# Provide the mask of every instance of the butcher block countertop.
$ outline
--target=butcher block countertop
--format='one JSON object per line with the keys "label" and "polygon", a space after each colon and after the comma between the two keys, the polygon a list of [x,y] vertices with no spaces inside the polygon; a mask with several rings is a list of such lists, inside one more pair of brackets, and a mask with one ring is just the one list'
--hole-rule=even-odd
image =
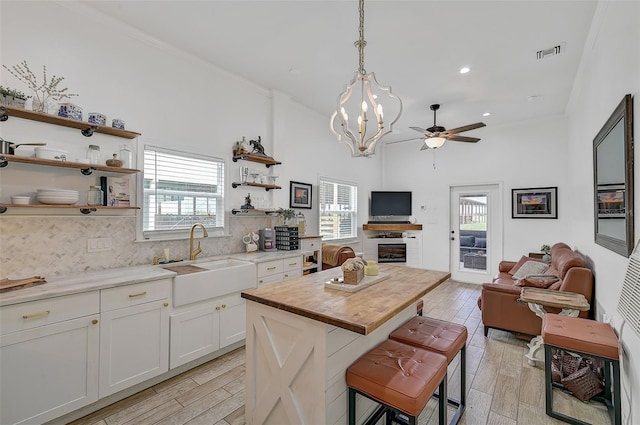
{"label": "butcher block countertop", "polygon": [[249,300],[361,334],[366,335],[412,304],[445,281],[450,278],[450,273],[395,265],[379,264],[380,273],[389,274],[389,278],[356,292],[347,292],[325,288],[324,283],[335,277],[342,277],[340,268],[330,269],[278,283],[267,285],[242,292],[242,297]]}

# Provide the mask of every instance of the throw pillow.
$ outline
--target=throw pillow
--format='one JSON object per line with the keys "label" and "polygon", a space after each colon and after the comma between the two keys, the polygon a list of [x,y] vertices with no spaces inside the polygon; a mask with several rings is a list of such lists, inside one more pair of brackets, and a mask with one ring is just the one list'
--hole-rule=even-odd
{"label": "throw pillow", "polygon": [[544,262],[540,259],[536,259],[530,258],[526,256],[522,256],[520,259],[508,272],[510,275],[514,275],[522,265],[528,261],[537,261],[542,263]]}
{"label": "throw pillow", "polygon": [[517,280],[515,283],[516,286],[525,287],[533,287],[546,289],[559,280],[557,276],[530,276]]}
{"label": "throw pillow", "polygon": [[540,274],[544,272],[548,268],[548,264],[535,261],[527,261],[513,274],[512,278],[515,280],[521,279],[529,275],[534,274]]}
{"label": "throw pillow", "polygon": [[473,247],[475,242],[475,236],[460,236],[459,238],[460,246],[463,247]]}
{"label": "throw pillow", "polygon": [[486,248],[486,238],[476,238],[474,247],[481,248]]}

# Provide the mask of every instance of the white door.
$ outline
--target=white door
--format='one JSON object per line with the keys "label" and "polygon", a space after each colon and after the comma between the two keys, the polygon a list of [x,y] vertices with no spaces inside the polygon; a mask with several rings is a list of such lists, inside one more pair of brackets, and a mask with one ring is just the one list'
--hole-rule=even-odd
{"label": "white door", "polygon": [[496,185],[460,186],[450,187],[450,209],[451,213],[450,224],[450,267],[452,279],[456,281],[481,284],[490,281],[497,272],[498,263],[502,258],[502,204],[500,186]]}

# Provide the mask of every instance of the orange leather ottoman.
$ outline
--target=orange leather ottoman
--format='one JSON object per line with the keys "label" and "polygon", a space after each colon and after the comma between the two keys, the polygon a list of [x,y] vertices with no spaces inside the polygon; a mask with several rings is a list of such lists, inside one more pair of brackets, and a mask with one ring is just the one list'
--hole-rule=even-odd
{"label": "orange leather ottoman", "polygon": [[[381,404],[366,422],[368,424],[375,424],[383,415],[387,415],[387,424],[392,421],[413,425],[417,424],[417,418],[437,388],[445,397],[440,397],[439,410],[439,424],[444,425],[446,421],[446,385],[447,361],[446,356],[391,340],[386,340],[362,356],[346,370],[346,379],[349,390],[348,405],[349,425],[356,425],[356,392]],[[404,421],[400,414],[408,415],[408,421]]]}
{"label": "orange leather ottoman", "polygon": [[546,414],[562,421],[576,425],[589,425],[587,423],[553,410],[553,387],[563,388],[563,384],[553,382],[551,369],[552,357],[552,348],[558,348],[599,359],[604,362],[604,395],[592,398],[606,404],[613,424],[618,425],[622,424],[621,411],[621,396],[618,339],[614,331],[609,324],[577,317],[561,316],[557,314],[546,314],[542,320],[542,337],[545,349],[545,386]]}
{"label": "orange leather ottoman", "polygon": [[390,334],[390,339],[438,353],[446,356],[449,364],[460,351],[461,395],[459,400],[448,398],[448,402],[456,408],[456,413],[451,423],[457,423],[464,411],[466,403],[466,343],[468,332],[465,326],[436,319],[418,316],[411,319]]}

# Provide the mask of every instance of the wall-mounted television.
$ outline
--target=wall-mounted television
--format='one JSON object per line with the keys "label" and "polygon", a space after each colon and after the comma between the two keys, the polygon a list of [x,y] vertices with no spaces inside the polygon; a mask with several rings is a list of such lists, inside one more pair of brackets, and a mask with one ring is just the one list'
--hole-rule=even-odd
{"label": "wall-mounted television", "polygon": [[370,201],[370,216],[375,217],[402,217],[409,218],[412,214],[412,191],[372,191]]}

